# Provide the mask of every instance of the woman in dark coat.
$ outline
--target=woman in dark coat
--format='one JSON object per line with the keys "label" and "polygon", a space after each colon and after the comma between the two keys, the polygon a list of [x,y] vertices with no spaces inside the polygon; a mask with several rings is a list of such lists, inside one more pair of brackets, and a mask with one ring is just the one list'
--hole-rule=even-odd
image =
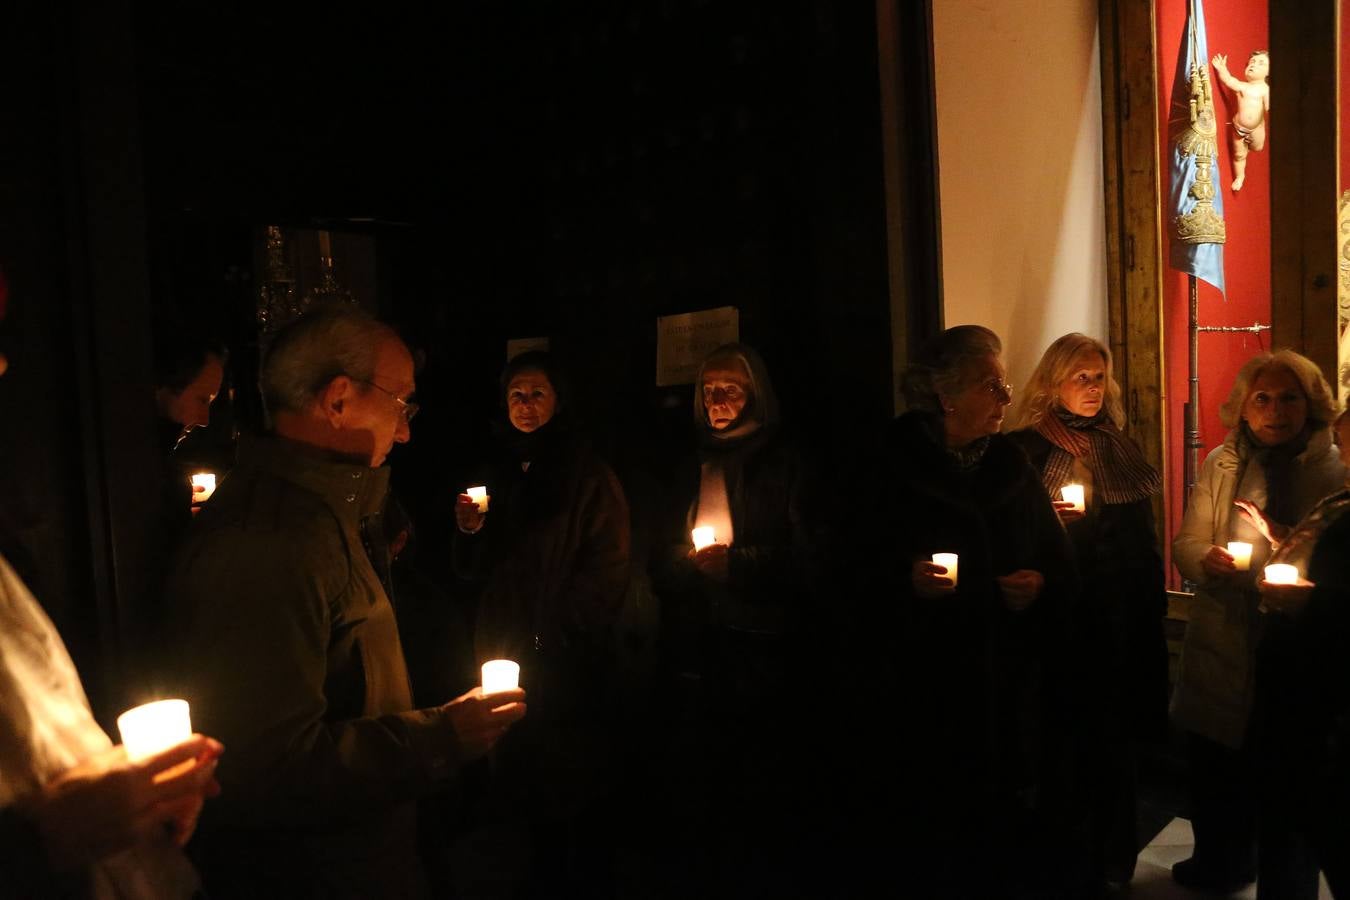
{"label": "woman in dark coat", "polygon": [[[1122,430],[1126,424],[1107,346],[1083,334],[1072,333],[1055,340],[1045,352],[1013,416],[1010,436],[1026,451],[1066,527],[1083,582],[1076,617],[1075,653],[1086,679],[1080,682],[1085,731],[1085,776],[1090,790],[1097,868],[1107,881],[1122,884],[1131,880],[1137,856],[1135,742],[1161,739],[1166,734],[1168,691],[1167,652],[1163,628],[1166,606],[1163,561],[1158,551],[1151,498],[1161,490],[1161,478]],[[1072,482],[1084,486],[1085,502],[1082,510],[1061,498],[1061,489]]]}
{"label": "woman in dark coat", "polygon": [[[700,846],[690,849],[714,855],[704,876],[728,885],[741,878],[756,891],[785,890],[806,857],[792,849],[803,834],[788,823],[812,818],[817,806],[811,787],[817,761],[806,762],[809,742],[815,738],[801,718],[804,684],[823,675],[820,653],[806,650],[804,631],[829,627],[816,614],[815,517],[811,481],[802,453],[781,427],[777,399],[766,365],[753,347],[727,343],[706,357],[695,383],[693,414],[699,450],[672,478],[663,556],[653,561],[653,585],[662,602],[662,669],[674,694],[667,720],[682,723],[671,743],[685,748],[672,765],[692,780],[673,789],[675,804],[692,804],[705,819],[689,824]],[[711,544],[694,548],[693,531],[712,528]]]}
{"label": "woman in dark coat", "polygon": [[[998,433],[1011,397],[995,333],[971,324],[952,328],[928,341],[905,376],[904,389],[910,410],[894,422],[890,445],[891,485],[886,502],[895,599],[887,633],[901,637],[893,692],[896,711],[910,727],[903,736],[896,763],[906,769],[901,797],[919,845],[924,896],[1019,896],[1022,892],[1057,891],[1069,897],[1081,885],[1082,863],[1067,853],[1063,837],[1066,786],[1060,780],[1067,751],[1063,660],[1070,603],[1077,588],[1067,540],[1038,476],[1014,442]],[[956,553],[956,572],[931,561],[935,553]]]}
{"label": "woman in dark coat", "polygon": [[512,824],[528,826],[535,860],[526,891],[565,891],[580,883],[599,893],[595,868],[608,865],[592,856],[606,843],[590,829],[605,817],[598,811],[609,790],[616,711],[611,704],[614,674],[613,630],[629,581],[629,519],[624,493],[612,471],[575,429],[565,380],[548,353],[530,352],[513,358],[500,377],[505,416],[496,428],[503,454],[478,481],[488,489],[488,511],[481,514],[466,493],[457,498],[454,559],[457,575],[480,586],[474,640],[477,663],[496,658],[513,659],[521,665],[520,684],[529,691],[531,727],[514,733],[497,746],[493,785],[502,815]]}

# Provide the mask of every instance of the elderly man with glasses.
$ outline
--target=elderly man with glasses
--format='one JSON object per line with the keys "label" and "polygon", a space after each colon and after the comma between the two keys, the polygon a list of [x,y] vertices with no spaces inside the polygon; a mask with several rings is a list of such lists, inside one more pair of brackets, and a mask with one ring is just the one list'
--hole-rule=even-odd
{"label": "elderly man with glasses", "polygon": [[263,361],[261,384],[272,434],[241,442],[238,464],[203,511],[178,555],[168,590],[177,620],[179,672],[198,720],[230,746],[231,760],[219,776],[234,798],[203,825],[198,858],[212,896],[418,897],[428,892],[416,848],[414,800],[448,781],[463,762],[483,755],[525,710],[519,690],[483,697],[479,688],[440,707],[415,709],[381,555],[372,545],[387,494],[388,470],[382,466],[394,444],[409,441],[415,383],[412,357],[394,331],[351,307],[310,313],[278,334]]}

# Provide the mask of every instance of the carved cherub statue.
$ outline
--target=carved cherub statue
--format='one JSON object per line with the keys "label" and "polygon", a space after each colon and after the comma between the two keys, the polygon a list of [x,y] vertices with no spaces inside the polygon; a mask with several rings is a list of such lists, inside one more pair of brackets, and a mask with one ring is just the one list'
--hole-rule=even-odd
{"label": "carved cherub statue", "polygon": [[1237,79],[1229,72],[1226,54],[1216,54],[1211,61],[1221,82],[1236,94],[1238,105],[1232,123],[1234,134],[1232,138],[1234,179],[1230,188],[1235,192],[1241,189],[1245,180],[1246,162],[1249,151],[1261,152],[1264,148],[1267,134],[1266,115],[1270,106],[1267,78],[1270,66],[1269,52],[1259,49],[1251,54],[1244,73],[1245,81]]}

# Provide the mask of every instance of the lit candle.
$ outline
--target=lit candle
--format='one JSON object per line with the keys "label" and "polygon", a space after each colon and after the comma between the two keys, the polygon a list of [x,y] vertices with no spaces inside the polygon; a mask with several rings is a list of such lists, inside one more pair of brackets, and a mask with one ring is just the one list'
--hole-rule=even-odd
{"label": "lit candle", "polygon": [[489,508],[490,497],[485,486],[468,487],[467,494],[474,501],[480,513],[486,513]]}
{"label": "lit candle", "polygon": [[717,542],[713,526],[701,526],[693,529],[691,533],[692,540],[695,550],[699,551]]}
{"label": "lit candle", "polygon": [[952,553],[936,553],[932,555],[932,562],[937,565],[944,567],[947,571],[945,576],[951,581],[953,587],[957,586],[958,574],[958,554]]}
{"label": "lit candle", "polygon": [[1061,491],[1063,500],[1072,503],[1075,511],[1081,512],[1085,511],[1085,499],[1084,486],[1080,484],[1067,484],[1062,487]]}
{"label": "lit candle", "polygon": [[482,675],[482,693],[490,694],[518,688],[520,668],[519,664],[513,661],[504,659],[486,661],[481,667]]}
{"label": "lit candle", "polygon": [[194,503],[204,502],[210,498],[216,488],[217,479],[214,473],[203,472],[192,474],[191,479],[193,490],[192,499]]}
{"label": "lit candle", "polygon": [[1274,584],[1296,584],[1299,579],[1299,573],[1297,567],[1287,564],[1272,564],[1265,567],[1264,571],[1265,581]]}
{"label": "lit candle", "polygon": [[147,758],[181,743],[192,736],[188,702],[180,699],[170,699],[148,703],[126,711],[118,717],[117,724],[129,759],[135,761]]}
{"label": "lit candle", "polygon": [[1252,546],[1250,543],[1234,541],[1227,544],[1227,550],[1233,558],[1234,564],[1237,571],[1249,571],[1251,562]]}

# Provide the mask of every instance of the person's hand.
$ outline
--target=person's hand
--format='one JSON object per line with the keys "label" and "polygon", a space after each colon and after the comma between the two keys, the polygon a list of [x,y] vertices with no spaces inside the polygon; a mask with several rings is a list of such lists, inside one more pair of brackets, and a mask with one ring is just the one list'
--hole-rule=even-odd
{"label": "person's hand", "polygon": [[466,758],[473,759],[485,755],[508,729],[526,714],[525,691],[519,688],[487,694],[478,686],[441,707],[449,717]]}
{"label": "person's hand", "polygon": [[720,583],[726,583],[729,573],[729,557],[727,544],[713,543],[693,552],[690,557],[698,570],[707,577]]}
{"label": "person's hand", "polygon": [[1044,586],[1044,578],[1041,573],[1033,570],[1022,569],[1003,576],[998,576],[996,580],[1002,593],[1005,607],[1013,611],[1021,611],[1027,609],[1039,596]]}
{"label": "person's hand", "polygon": [[1315,584],[1300,577],[1295,584],[1275,584],[1267,581],[1263,578],[1258,581],[1257,587],[1261,594],[1260,610],[1264,612],[1277,612],[1290,617],[1299,617],[1307,604]]}
{"label": "person's hand", "polygon": [[1062,523],[1066,525],[1072,522],[1083,519],[1086,515],[1085,510],[1079,509],[1072,501],[1058,500],[1051,501],[1056,513]]}
{"label": "person's hand", "polygon": [[475,533],[481,528],[485,520],[485,513],[480,512],[475,501],[467,493],[462,493],[457,496],[455,507],[455,513],[457,525],[462,532]]}
{"label": "person's hand", "polygon": [[927,560],[917,560],[913,564],[911,572],[911,582],[917,594],[921,597],[929,599],[953,595],[956,589],[945,567]]}
{"label": "person's hand", "polygon": [[130,762],[122,745],[111,747],[50,780],[36,795],[23,801],[23,807],[36,823],[53,869],[68,870],[87,865],[111,854],[142,843],[168,840],[181,847],[189,840],[205,799],[220,793],[214,774],[223,747],[219,742],[199,734],[148,759]]}
{"label": "person's hand", "polygon": [[1282,540],[1288,537],[1290,529],[1268,518],[1260,507],[1250,500],[1243,498],[1234,499],[1234,506],[1238,509],[1240,517],[1244,519],[1264,537],[1271,544],[1272,548],[1277,548]]}
{"label": "person's hand", "polygon": [[1237,572],[1233,556],[1224,548],[1214,545],[1207,552],[1201,561],[1202,568],[1207,575],[1216,578],[1225,578]]}
{"label": "person's hand", "polygon": [[1227,58],[1227,54],[1215,54],[1211,61],[1215,69],[1224,74],[1228,74]]}

